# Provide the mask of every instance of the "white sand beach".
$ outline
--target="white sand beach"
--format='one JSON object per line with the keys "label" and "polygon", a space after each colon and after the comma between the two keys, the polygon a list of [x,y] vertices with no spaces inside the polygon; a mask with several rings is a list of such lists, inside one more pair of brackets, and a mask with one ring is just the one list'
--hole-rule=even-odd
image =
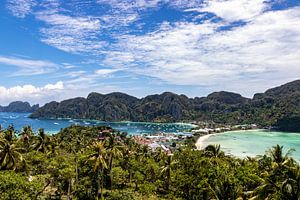
{"label": "white sand beach", "polygon": [[216,135],[216,133],[212,134],[209,134],[199,137],[195,145],[198,150],[204,149],[205,148],[204,144],[203,144],[205,140],[206,140],[210,137],[214,135]]}

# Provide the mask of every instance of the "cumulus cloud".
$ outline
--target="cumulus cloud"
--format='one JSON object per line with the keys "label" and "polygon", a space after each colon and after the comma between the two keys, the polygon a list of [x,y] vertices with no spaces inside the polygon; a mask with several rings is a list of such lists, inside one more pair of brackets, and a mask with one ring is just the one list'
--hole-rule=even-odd
{"label": "cumulus cloud", "polygon": [[0,86],[0,103],[1,105],[5,105],[13,101],[21,100],[26,101],[32,102],[33,103],[42,102],[44,103],[54,98],[58,95],[62,93],[64,89],[64,83],[60,81],[54,84],[48,84],[42,87],[37,87],[31,84],[19,86],[15,86],[7,88],[7,87]]}
{"label": "cumulus cloud", "polygon": [[26,58],[9,57],[0,55],[0,63],[5,65],[17,67],[19,70],[14,73],[14,77],[15,76],[36,75],[49,73],[54,71],[58,69],[59,68],[57,64],[48,61],[42,60],[34,60]]}

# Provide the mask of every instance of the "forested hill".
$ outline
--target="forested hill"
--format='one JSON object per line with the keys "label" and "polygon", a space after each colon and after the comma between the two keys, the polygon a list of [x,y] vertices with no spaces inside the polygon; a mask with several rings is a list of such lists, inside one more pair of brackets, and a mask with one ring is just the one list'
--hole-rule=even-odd
{"label": "forested hill", "polygon": [[141,99],[122,93],[101,94],[95,93],[89,94],[87,98],[76,98],[67,100],[60,102],[51,102],[42,107],[31,115],[32,118],[78,118],[95,119],[107,121],[121,121],[125,120],[136,121],[148,121],[171,122],[185,120],[212,120],[218,123],[228,123],[232,124],[243,123],[256,123],[265,126],[282,126],[282,122],[287,123],[291,122],[291,128],[286,128],[289,130],[295,130],[295,123],[300,115],[300,79],[275,88],[267,90],[265,93],[255,94],[252,100],[244,97],[239,94],[223,91],[219,92],[215,92],[205,97],[188,98],[187,96],[166,92],[161,94],[151,95]]}
{"label": "forested hill", "polygon": [[31,106],[28,102],[16,101],[11,103],[7,106],[0,106],[0,112],[15,112],[24,113],[29,112],[27,113],[35,112],[39,107],[38,103],[37,105],[35,105]]}

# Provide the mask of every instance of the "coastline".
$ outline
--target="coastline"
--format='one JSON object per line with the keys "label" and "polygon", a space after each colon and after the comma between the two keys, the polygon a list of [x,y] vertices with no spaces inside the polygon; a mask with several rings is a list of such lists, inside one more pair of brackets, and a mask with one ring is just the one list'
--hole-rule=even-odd
{"label": "coastline", "polygon": [[208,138],[212,136],[217,134],[218,133],[214,133],[205,135],[199,137],[195,144],[197,150],[201,150],[205,148],[205,146],[203,144]]}
{"label": "coastline", "polygon": [[[28,118],[32,119],[43,120],[56,120],[69,121],[67,120],[82,121],[90,122],[105,123],[109,124],[122,123],[143,124],[157,124],[162,125],[160,124],[167,125],[173,125],[173,124],[177,125],[190,126],[190,128],[194,128],[198,127],[198,126],[192,123],[178,122],[160,122],[148,121],[150,122],[144,121],[121,121],[106,121],[95,119],[79,118],[75,118],[65,117],[67,118],[61,117],[56,118],[54,117],[49,117],[34,118],[30,117],[30,114],[33,114],[31,113],[25,113],[28,114]],[[7,113],[9,112],[4,112]],[[15,113],[18,114],[20,113]]]}
{"label": "coastline", "polygon": [[235,130],[227,131],[219,133],[214,132],[214,133],[207,134],[199,137],[196,142],[195,145],[197,150],[202,150],[206,147],[202,144],[207,140],[212,136],[213,136],[226,133],[229,132],[252,132],[266,130],[264,129],[250,129],[248,130]]}

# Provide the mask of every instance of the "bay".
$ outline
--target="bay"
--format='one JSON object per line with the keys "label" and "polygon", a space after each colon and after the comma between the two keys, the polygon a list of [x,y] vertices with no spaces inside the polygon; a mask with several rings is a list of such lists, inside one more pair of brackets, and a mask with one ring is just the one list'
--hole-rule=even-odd
{"label": "bay", "polygon": [[262,130],[252,130],[248,131],[235,131],[227,132],[219,134],[214,134],[212,135],[202,142],[202,146],[204,147],[211,144],[220,144],[222,150],[226,153],[237,157],[244,158],[248,156],[253,157],[258,155],[262,155],[269,149],[273,146],[278,144],[284,147],[284,153],[291,149],[296,150],[292,154],[293,158],[300,162],[300,134],[298,133],[278,132],[274,131]]}
{"label": "bay", "polygon": [[113,128],[122,132],[126,132],[132,135],[147,134],[151,134],[159,132],[170,133],[180,133],[188,130],[194,126],[189,124],[177,123],[158,123],[136,122],[107,122],[95,120],[70,119],[33,119],[29,118],[30,113],[12,113],[2,112],[0,115],[0,124],[3,128],[7,128],[10,124],[14,126],[16,130],[21,130],[26,124],[32,127],[35,132],[40,128],[44,128],[47,133],[53,134],[58,132],[62,129],[75,124],[85,126],[109,126]]}

